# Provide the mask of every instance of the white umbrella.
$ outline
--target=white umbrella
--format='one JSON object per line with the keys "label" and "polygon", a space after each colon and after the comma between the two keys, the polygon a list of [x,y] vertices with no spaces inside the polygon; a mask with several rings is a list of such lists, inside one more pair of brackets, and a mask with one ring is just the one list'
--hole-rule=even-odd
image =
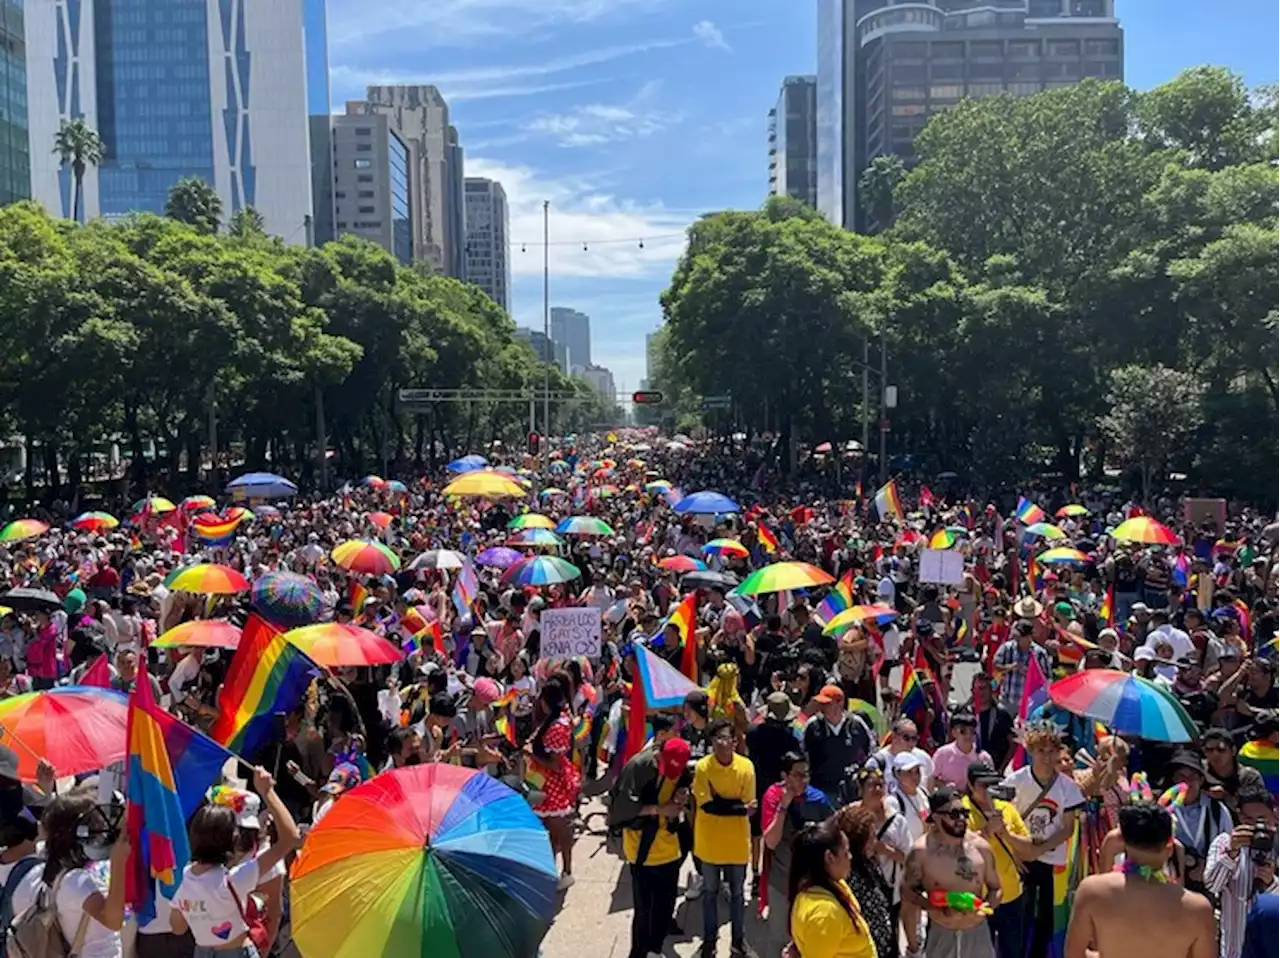
{"label": "white umbrella", "polygon": [[457,551],[444,549],[430,550],[419,555],[409,564],[408,569],[412,571],[431,570],[452,570],[461,569],[465,563],[465,556]]}

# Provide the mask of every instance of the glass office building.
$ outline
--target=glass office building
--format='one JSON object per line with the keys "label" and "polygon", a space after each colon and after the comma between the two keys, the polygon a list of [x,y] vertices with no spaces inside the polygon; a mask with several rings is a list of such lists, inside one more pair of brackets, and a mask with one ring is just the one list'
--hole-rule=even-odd
{"label": "glass office building", "polygon": [[323,23],[317,37],[303,18],[315,0],[43,0],[28,3],[26,15],[28,114],[32,144],[31,193],[53,212],[71,215],[72,175],[50,151],[59,126],[79,118],[98,131],[104,145],[104,162],[85,171],[83,212],[86,218],[122,216],[135,211],[162,212],[170,188],[183,177],[197,177],[213,185],[221,198],[226,218],[249,205],[261,212],[269,232],[292,242],[304,242],[311,206],[308,110],[308,45],[323,44]]}
{"label": "glass office building", "polygon": [[0,0],[0,206],[28,197],[30,192],[30,166],[27,106],[26,64],[23,11],[19,0]]}
{"label": "glass office building", "polygon": [[410,168],[410,151],[394,130],[388,129],[388,178],[391,227],[392,231],[392,252],[400,262],[407,265],[413,261],[413,227],[411,215]]}

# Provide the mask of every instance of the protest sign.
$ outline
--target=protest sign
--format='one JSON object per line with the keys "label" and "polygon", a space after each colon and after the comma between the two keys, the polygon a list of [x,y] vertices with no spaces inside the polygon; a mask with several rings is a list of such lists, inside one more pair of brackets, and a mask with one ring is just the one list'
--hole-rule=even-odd
{"label": "protest sign", "polygon": [[573,607],[575,608],[548,609],[541,612],[540,623],[541,636],[540,657],[546,659],[566,659],[581,655],[598,662],[601,652],[601,610],[594,607]]}

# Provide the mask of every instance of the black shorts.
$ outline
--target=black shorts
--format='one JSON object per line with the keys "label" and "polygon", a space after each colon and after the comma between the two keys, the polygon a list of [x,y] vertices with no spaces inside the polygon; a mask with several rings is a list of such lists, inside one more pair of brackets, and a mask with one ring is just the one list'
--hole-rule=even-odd
{"label": "black shorts", "polygon": [[759,806],[757,802],[757,809],[749,815],[750,833],[752,838],[757,838],[761,837],[763,833],[761,821],[761,812]]}
{"label": "black shorts", "polygon": [[886,678],[891,670],[901,665],[901,660],[897,658],[886,658],[881,662],[880,675]]}

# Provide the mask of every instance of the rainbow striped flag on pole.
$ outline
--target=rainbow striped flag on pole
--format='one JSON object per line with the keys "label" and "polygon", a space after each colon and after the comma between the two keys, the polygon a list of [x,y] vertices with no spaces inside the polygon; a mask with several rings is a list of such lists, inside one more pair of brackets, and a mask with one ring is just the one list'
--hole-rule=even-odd
{"label": "rainbow striped flag on pole", "polygon": [[899,494],[896,485],[896,480],[891,479],[888,483],[878,489],[875,495],[874,500],[877,511],[881,520],[892,517],[898,519],[903,518],[904,514]]}
{"label": "rainbow striped flag on pole", "polygon": [[1029,525],[1046,520],[1046,514],[1041,508],[1020,495],[1015,511],[1016,520],[1024,525]]}

